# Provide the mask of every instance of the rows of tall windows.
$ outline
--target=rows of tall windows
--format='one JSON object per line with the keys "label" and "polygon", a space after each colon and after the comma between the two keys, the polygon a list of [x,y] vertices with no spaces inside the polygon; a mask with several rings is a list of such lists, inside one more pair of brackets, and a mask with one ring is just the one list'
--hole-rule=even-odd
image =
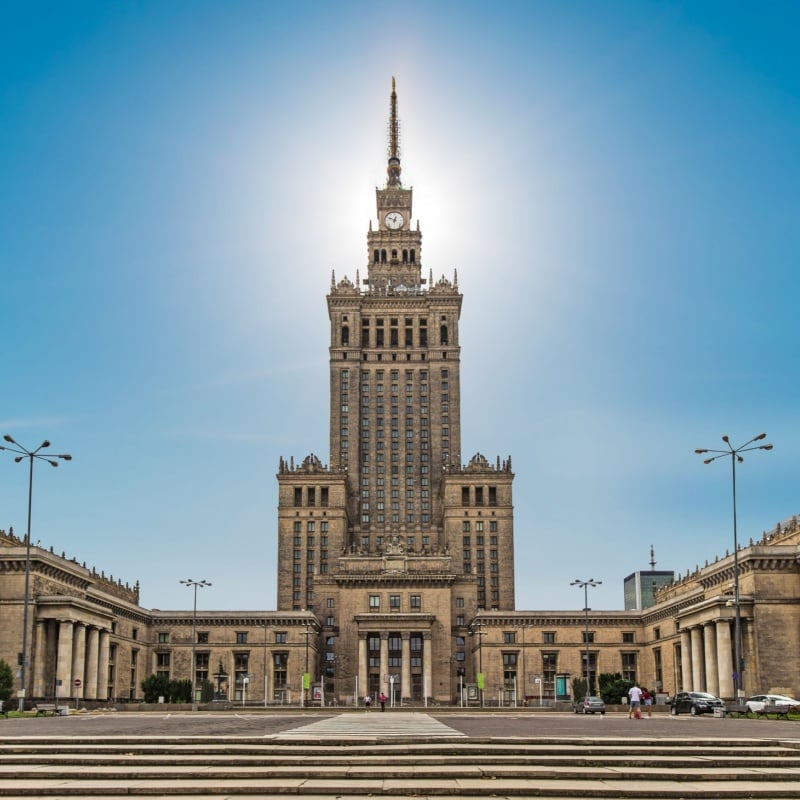
{"label": "rows of tall windows", "polygon": [[[360,484],[360,521],[363,526],[386,526],[426,524],[430,522],[431,502],[429,481],[430,441],[429,387],[427,370],[378,369],[373,372],[366,370],[361,372],[360,398],[361,404],[359,440],[361,469]],[[363,534],[360,546],[368,551],[372,546],[381,547],[384,541],[380,533],[372,542],[368,534]],[[412,535],[406,543],[412,549],[431,544],[426,535],[418,543]],[[349,427],[344,426],[344,414],[341,440],[349,437]]]}
{"label": "rows of tall windows", "polygon": [[[486,608],[487,595],[486,582],[486,573],[489,573],[489,596],[492,606],[499,605],[499,588],[500,580],[498,526],[497,520],[465,519],[462,523],[462,554],[464,574],[476,574],[478,588],[477,599],[479,608]],[[485,532],[488,526],[488,538]]]}
{"label": "rows of tall windows", "polygon": [[328,538],[329,524],[327,520],[302,520],[296,519],[293,523],[293,599],[295,610],[299,610],[304,594],[303,588],[305,585],[305,608],[313,609],[314,597],[313,582],[315,573],[328,574],[329,560]]}

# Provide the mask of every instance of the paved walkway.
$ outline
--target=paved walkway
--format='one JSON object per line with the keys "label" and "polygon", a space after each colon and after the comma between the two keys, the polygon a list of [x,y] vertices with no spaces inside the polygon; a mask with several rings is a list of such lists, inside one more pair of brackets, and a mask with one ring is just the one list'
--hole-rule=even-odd
{"label": "paved walkway", "polygon": [[425,713],[392,711],[388,713],[376,712],[346,713],[274,734],[271,738],[284,740],[318,738],[353,739],[357,738],[392,737],[465,737],[464,733],[460,732]]}

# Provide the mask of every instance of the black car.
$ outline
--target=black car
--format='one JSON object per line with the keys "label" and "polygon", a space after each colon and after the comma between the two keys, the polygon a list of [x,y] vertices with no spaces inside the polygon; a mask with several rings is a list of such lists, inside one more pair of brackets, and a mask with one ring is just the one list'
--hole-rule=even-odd
{"label": "black car", "polygon": [[692,715],[696,715],[706,713],[713,713],[715,708],[725,709],[725,704],[721,699],[711,694],[703,692],[679,692],[671,699],[671,714],[676,715],[683,712],[687,712]]}

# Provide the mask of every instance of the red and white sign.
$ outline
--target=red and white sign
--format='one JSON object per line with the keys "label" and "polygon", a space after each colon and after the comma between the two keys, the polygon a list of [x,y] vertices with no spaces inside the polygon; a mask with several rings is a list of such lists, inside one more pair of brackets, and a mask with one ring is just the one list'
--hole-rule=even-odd
{"label": "red and white sign", "polygon": [[76,688],[81,686],[81,680],[79,679],[75,679],[73,682]]}

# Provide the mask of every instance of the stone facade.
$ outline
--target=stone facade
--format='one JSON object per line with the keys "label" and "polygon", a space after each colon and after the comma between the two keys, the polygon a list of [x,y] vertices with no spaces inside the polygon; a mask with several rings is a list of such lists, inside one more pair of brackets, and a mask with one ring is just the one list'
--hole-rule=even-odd
{"label": "stone facade", "polygon": [[[37,546],[30,547],[30,585],[28,609],[28,662],[26,696],[32,704],[41,699],[68,698],[92,704],[142,699],[141,680],[159,672],[173,679],[191,679],[191,665],[194,652],[197,686],[210,679],[223,698],[233,702],[243,700],[294,703],[302,702],[302,674],[307,671],[316,676],[319,624],[309,613],[244,612],[170,611],[147,610],[139,605],[139,585],[132,588],[65,557]],[[0,531],[0,657],[15,666],[21,648],[24,611],[25,542],[11,531]]]}

